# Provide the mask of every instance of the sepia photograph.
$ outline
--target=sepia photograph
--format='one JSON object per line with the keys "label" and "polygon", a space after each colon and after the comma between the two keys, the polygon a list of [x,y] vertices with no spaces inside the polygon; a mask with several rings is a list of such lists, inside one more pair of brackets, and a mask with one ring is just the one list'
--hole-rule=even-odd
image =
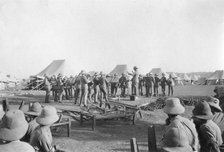
{"label": "sepia photograph", "polygon": [[224,11],[224,0],[0,0],[0,152],[224,152]]}

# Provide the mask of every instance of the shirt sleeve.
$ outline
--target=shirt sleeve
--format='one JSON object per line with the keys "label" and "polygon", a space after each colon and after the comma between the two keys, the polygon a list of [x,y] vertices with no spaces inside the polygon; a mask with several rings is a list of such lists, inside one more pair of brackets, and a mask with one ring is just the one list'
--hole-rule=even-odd
{"label": "shirt sleeve", "polygon": [[41,145],[41,150],[44,152],[53,152],[53,145],[52,147],[51,142],[50,144],[44,136],[40,136],[38,139],[39,141],[40,147]]}

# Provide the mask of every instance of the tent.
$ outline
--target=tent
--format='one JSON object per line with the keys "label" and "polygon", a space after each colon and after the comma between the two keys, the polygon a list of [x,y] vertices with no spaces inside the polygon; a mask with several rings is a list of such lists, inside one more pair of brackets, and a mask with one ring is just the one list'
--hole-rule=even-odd
{"label": "tent", "polygon": [[167,78],[170,76],[165,72],[161,70],[163,69],[159,68],[152,68],[150,72],[151,74],[152,72],[153,77],[156,73],[157,74],[159,75],[157,76],[161,78],[162,77],[162,73],[164,73],[166,78]]}
{"label": "tent", "polygon": [[183,82],[181,78],[179,77],[174,77],[174,79],[175,85],[179,85],[177,86],[183,85]]}
{"label": "tent", "polygon": [[206,83],[206,84],[211,85],[223,85],[224,83],[224,70],[217,70],[213,73],[208,77],[207,76]]}
{"label": "tent", "polygon": [[167,72],[167,74],[172,76],[172,78],[177,78],[178,77],[176,73],[172,72]]}
{"label": "tent", "polygon": [[128,66],[125,64],[121,64],[123,65],[116,65],[116,67],[108,74],[111,76],[115,74],[116,72],[120,77],[122,74],[123,73],[127,74],[128,72]]}
{"label": "tent", "polygon": [[53,61],[43,70],[36,75],[36,76],[40,76],[49,75],[47,76],[58,75],[60,72],[63,76],[64,72],[65,64],[65,60],[55,60]]}

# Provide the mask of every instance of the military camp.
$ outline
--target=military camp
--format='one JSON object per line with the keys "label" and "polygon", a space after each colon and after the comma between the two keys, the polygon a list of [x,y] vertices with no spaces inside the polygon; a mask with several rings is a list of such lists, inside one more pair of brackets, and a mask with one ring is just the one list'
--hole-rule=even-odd
{"label": "military camp", "polygon": [[224,152],[224,0],[219,0],[81,0],[0,0],[0,152]]}

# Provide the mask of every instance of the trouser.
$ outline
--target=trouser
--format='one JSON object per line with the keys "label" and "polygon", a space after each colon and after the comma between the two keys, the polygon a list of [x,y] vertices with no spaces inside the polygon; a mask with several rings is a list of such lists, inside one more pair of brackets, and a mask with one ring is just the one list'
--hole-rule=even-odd
{"label": "trouser", "polygon": [[133,83],[132,86],[132,95],[134,95],[138,96],[138,83]]}
{"label": "trouser", "polygon": [[94,98],[94,102],[98,102],[98,96],[99,90],[99,86],[98,85],[94,87],[94,95],[93,93]]}
{"label": "trouser", "polygon": [[154,96],[158,96],[158,86],[154,86]]}
{"label": "trouser", "polygon": [[107,89],[102,87],[100,87],[101,94],[100,107],[101,107],[103,103],[102,104],[104,98],[105,100],[105,109],[107,106],[107,104],[109,109],[110,107],[110,106],[108,102],[110,102],[108,100],[107,93]]}
{"label": "trouser", "polygon": [[82,88],[81,89],[81,94],[80,101],[80,105],[83,103],[84,106],[87,106],[87,102],[88,88],[86,87]]}
{"label": "trouser", "polygon": [[170,85],[168,87],[168,96],[173,96],[173,87],[174,86]]}
{"label": "trouser", "polygon": [[76,88],[75,93],[75,105],[80,97],[80,91],[81,89],[80,88]]}
{"label": "trouser", "polygon": [[50,96],[50,92],[51,90],[50,89],[46,89],[45,102],[45,103],[49,103],[50,101],[49,100]]}
{"label": "trouser", "polygon": [[118,88],[116,83],[111,83],[111,94],[112,96],[116,96],[117,92],[117,90]]}
{"label": "trouser", "polygon": [[165,95],[165,88],[166,86],[165,85],[161,85],[161,87],[163,95]]}
{"label": "trouser", "polygon": [[59,102],[57,101],[61,102],[62,101],[63,91],[64,90],[56,90],[55,95],[54,101]]}
{"label": "trouser", "polygon": [[124,97],[125,97],[126,86],[121,86],[121,96]]}
{"label": "trouser", "polygon": [[139,90],[139,95],[141,95],[142,97],[143,93],[143,86],[141,85],[140,84],[138,88]]}
{"label": "trouser", "polygon": [[152,86],[146,86],[146,97],[151,97],[152,95]]}
{"label": "trouser", "polygon": [[67,88],[63,89],[65,90],[65,96],[66,100],[69,100],[69,89]]}

